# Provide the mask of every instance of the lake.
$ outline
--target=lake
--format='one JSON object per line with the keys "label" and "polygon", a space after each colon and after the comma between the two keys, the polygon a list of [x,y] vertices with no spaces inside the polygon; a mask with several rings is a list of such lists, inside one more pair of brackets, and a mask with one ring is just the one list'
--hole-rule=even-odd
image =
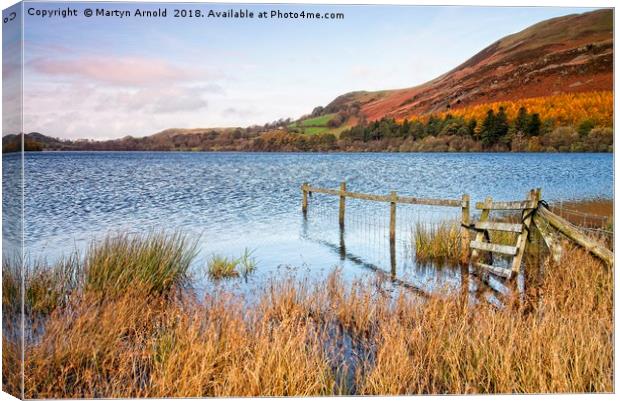
{"label": "lake", "polygon": [[[249,281],[257,283],[270,276],[293,270],[316,277],[338,265],[349,278],[377,270],[390,273],[388,237],[389,204],[347,200],[347,219],[344,233],[339,232],[337,197],[315,193],[310,200],[307,221],[302,217],[300,184],[305,183],[335,189],[345,180],[349,191],[383,194],[395,191],[403,195],[458,200],[466,192],[475,203],[490,195],[497,200],[520,200],[532,188],[541,186],[543,200],[554,201],[613,197],[613,154],[489,154],[416,153],[410,154],[370,153],[299,154],[295,153],[181,153],[159,152],[43,152],[25,154],[25,240],[28,259],[52,262],[111,232],[139,233],[154,230],[180,230],[198,241],[200,252],[195,264],[196,271],[201,271],[212,254],[238,256],[246,249],[251,250],[259,266]],[[416,264],[410,245],[411,232],[416,223],[460,218],[460,209],[422,206],[399,206],[397,213],[397,238],[398,244],[396,277],[422,287],[459,282],[459,273],[454,269]],[[4,203],[5,214],[10,212],[10,202],[19,192],[9,186],[16,181],[9,173],[19,161],[18,155],[3,155]],[[14,235],[19,228],[5,224],[5,236]]]}

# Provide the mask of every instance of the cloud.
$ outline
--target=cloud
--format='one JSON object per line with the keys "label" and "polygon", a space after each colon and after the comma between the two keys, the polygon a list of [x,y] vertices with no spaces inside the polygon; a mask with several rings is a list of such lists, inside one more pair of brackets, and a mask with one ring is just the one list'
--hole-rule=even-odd
{"label": "cloud", "polygon": [[204,92],[202,87],[160,87],[154,88],[140,89],[136,91],[126,91],[109,95],[101,95],[99,103],[100,108],[110,108],[111,104],[116,108],[122,109],[126,111],[141,111],[157,113],[169,113],[195,111],[205,108],[207,103],[202,96]]}
{"label": "cloud", "polygon": [[156,84],[194,80],[205,78],[206,73],[191,67],[181,67],[160,59],[136,57],[109,57],[91,56],[72,59],[37,58],[31,61],[28,65],[38,73],[50,76],[58,76],[81,79],[119,86],[146,86]]}
{"label": "cloud", "polygon": [[35,131],[48,135],[74,139],[83,138],[96,138],[101,139],[116,138],[128,135],[139,136],[151,134],[169,127],[190,127],[200,122],[204,127],[210,116],[214,114],[206,97],[210,92],[219,90],[217,86],[207,85],[198,85],[194,86],[178,85],[134,88],[123,88],[80,82],[66,84],[60,83],[26,84],[24,96],[29,100],[24,106],[24,124],[26,132]]}

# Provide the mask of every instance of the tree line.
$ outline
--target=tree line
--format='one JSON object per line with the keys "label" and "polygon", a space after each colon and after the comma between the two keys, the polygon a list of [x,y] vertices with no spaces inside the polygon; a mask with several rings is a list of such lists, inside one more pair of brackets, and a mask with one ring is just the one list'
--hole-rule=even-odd
{"label": "tree line", "polygon": [[613,129],[606,127],[597,127],[592,120],[584,119],[577,127],[567,126],[557,126],[553,119],[542,119],[538,113],[529,113],[525,107],[520,108],[515,118],[509,119],[504,108],[500,106],[497,112],[490,108],[482,121],[446,114],[443,118],[432,115],[424,119],[403,120],[399,121],[388,117],[368,123],[358,125],[340,133],[340,140],[346,142],[351,146],[362,143],[369,144],[371,148],[382,147],[377,145],[381,142],[386,150],[410,151],[529,151],[538,152],[543,151],[580,152],[584,151],[603,152],[612,151],[613,139]]}
{"label": "tree line", "polygon": [[[521,107],[513,118],[509,118],[504,108],[500,106],[497,112],[490,108],[483,119],[467,118],[460,115],[447,114],[440,116],[432,115],[423,118],[398,120],[388,117],[369,122],[362,118],[358,118],[359,124],[340,132],[339,136],[327,132],[311,135],[295,132],[287,126],[291,120],[280,120],[261,126],[215,130],[211,129],[138,138],[130,137],[105,141],[81,140],[75,141],[55,139],[38,134],[27,134],[25,140],[26,150],[75,150],[200,151],[364,151],[417,152],[482,152],[613,152],[613,131],[611,127],[599,126],[592,120],[584,119],[577,126],[559,125],[551,118],[544,119],[537,113],[530,113],[525,107]],[[3,152],[21,151],[21,142],[12,136],[4,138]],[[314,110],[317,114],[323,110]]]}

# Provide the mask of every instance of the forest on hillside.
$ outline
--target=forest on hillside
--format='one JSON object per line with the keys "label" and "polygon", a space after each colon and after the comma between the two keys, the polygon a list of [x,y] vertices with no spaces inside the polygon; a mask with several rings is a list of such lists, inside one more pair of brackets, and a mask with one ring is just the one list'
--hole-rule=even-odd
{"label": "forest on hillside", "polygon": [[541,118],[540,113],[532,113],[524,106],[519,107],[512,119],[503,106],[499,106],[497,111],[488,108],[483,119],[469,118],[444,112],[442,117],[434,115],[418,119],[406,119],[399,121],[393,118],[385,118],[370,122],[363,121],[353,127],[341,131],[338,137],[330,132],[307,136],[284,130],[269,131],[254,139],[251,144],[251,150],[272,151],[379,151],[402,152],[478,152],[482,151],[497,152],[613,152],[613,129],[602,124],[599,118],[583,118],[577,125],[559,124],[555,118]]}
{"label": "forest on hillside", "polygon": [[[331,151],[446,152],[613,152],[612,110],[607,110],[608,99],[595,103],[596,107],[584,108],[591,111],[585,114],[583,107],[570,111],[575,102],[564,103],[565,107],[559,107],[548,99],[525,102],[534,112],[524,105],[518,106],[513,102],[487,105],[484,113],[481,105],[442,113],[400,120],[390,117],[368,122],[358,110],[316,110],[306,118],[293,123],[290,119],[283,119],[263,125],[244,128],[175,130],[141,138],[131,137],[108,141],[81,140],[73,141],[47,137],[38,133],[27,134],[25,140],[26,150],[154,151],[270,151],[327,152]],[[21,147],[19,136],[3,137],[3,152],[19,151]]]}

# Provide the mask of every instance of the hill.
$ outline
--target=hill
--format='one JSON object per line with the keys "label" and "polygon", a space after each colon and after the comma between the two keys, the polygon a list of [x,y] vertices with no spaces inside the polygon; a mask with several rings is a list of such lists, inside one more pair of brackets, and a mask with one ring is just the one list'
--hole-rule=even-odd
{"label": "hill", "polygon": [[[316,107],[312,112],[296,121],[281,119],[269,124],[244,128],[220,128],[168,129],[146,137],[137,138],[129,136],[120,139],[103,141],[84,140],[74,141],[54,139],[37,133],[26,134],[26,150],[75,150],[248,151],[536,151],[613,152],[613,10],[605,9],[586,13],[569,15],[540,22],[522,31],[500,39],[450,71],[422,85],[405,89],[374,91],[356,91],[339,96],[326,106]],[[22,147],[16,137],[7,136],[3,139],[5,152],[18,150]]]}
{"label": "hill", "polygon": [[613,10],[608,9],[560,17],[540,22],[522,31],[500,39],[452,70],[422,85],[404,89],[369,92],[365,91],[352,92],[339,96],[322,109],[325,114],[359,108],[361,115],[369,121],[390,117],[398,119],[456,110],[473,105],[569,93],[597,91],[611,91],[613,87]]}

